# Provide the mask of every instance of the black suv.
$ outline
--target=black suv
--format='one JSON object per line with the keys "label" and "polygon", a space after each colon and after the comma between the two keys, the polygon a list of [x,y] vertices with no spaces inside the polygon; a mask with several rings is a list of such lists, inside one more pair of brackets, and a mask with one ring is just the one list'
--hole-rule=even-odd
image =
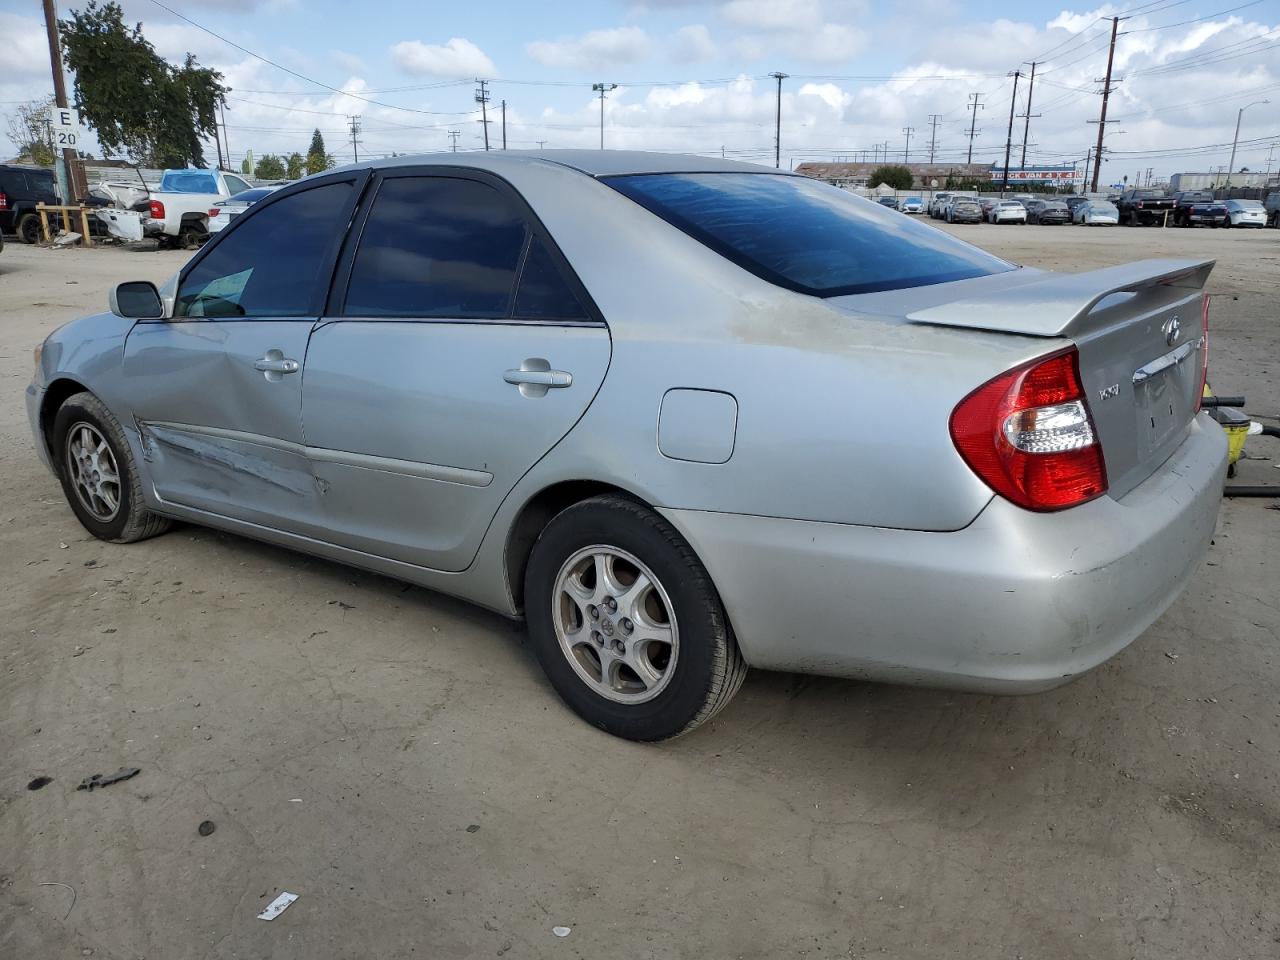
{"label": "black suv", "polygon": [[16,233],[19,239],[28,243],[36,243],[40,237],[40,222],[36,207],[39,202],[56,206],[59,202],[56,190],[54,173],[47,169],[0,164],[0,233]]}

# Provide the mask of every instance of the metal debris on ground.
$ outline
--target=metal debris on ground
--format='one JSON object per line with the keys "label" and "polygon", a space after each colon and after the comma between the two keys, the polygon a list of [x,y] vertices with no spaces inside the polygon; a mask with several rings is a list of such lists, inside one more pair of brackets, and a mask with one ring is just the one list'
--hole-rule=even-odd
{"label": "metal debris on ground", "polygon": [[91,791],[96,788],[104,787],[119,782],[130,779],[140,773],[140,768],[123,768],[110,775],[95,774],[82,780],[76,789]]}
{"label": "metal debris on ground", "polygon": [[564,938],[570,935],[571,931],[571,928],[566,926],[556,926],[551,929],[554,935],[560,938]]}
{"label": "metal debris on ground", "polygon": [[283,892],[270,902],[263,911],[257,915],[258,919],[269,921],[273,920],[277,917],[289,906],[298,899],[298,895],[287,892]]}
{"label": "metal debris on ground", "polygon": [[78,894],[75,888],[69,884],[55,881],[39,882],[38,886],[57,886],[66,888],[72,892],[72,899],[63,918],[64,922],[69,917],[78,899]]}

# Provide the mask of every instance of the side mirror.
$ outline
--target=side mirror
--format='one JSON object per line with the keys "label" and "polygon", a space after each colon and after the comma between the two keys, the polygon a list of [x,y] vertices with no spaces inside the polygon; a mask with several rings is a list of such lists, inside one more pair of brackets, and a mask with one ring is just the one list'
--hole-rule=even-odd
{"label": "side mirror", "polygon": [[118,284],[109,294],[109,304],[111,312],[123,318],[143,320],[164,319],[166,315],[165,307],[155,284],[148,281],[132,281]]}

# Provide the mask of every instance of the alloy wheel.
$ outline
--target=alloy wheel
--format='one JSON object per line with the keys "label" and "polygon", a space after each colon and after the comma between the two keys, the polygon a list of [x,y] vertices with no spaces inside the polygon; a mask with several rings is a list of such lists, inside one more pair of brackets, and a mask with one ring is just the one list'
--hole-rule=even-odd
{"label": "alloy wheel", "polygon": [[102,522],[110,522],[120,509],[121,484],[119,471],[114,453],[100,431],[89,423],[80,420],[67,433],[65,457],[67,470],[78,499],[94,518]]}

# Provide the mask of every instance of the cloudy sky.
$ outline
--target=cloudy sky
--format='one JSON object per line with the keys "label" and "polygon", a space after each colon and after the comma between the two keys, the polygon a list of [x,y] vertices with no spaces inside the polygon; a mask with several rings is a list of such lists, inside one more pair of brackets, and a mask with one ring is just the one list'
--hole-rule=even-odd
{"label": "cloudy sky", "polygon": [[[885,144],[892,159],[927,160],[932,136],[938,161],[962,161],[967,153],[970,95],[979,94],[974,161],[1004,160],[1013,72],[1037,60],[1027,163],[1082,162],[1094,139],[1112,15],[1125,16],[1116,50],[1116,88],[1109,111],[1104,182],[1226,165],[1239,107],[1258,101],[1245,112],[1235,167],[1280,167],[1280,4],[1280,0],[1158,0],[1089,7],[1030,0],[1014,5],[981,0],[917,0],[911,4],[855,0],[626,0],[460,3],[297,0],[161,0],[126,0],[124,7],[163,56],[177,61],[188,51],[223,73],[231,91],[226,115],[231,158],[304,149],[315,126],[339,161],[352,158],[347,117],[361,115],[361,156],[451,149],[484,149],[475,78],[488,78],[491,144],[501,146],[501,101],[506,100],[506,137],[510,148],[597,147],[600,134],[600,105],[591,83],[618,83],[605,102],[605,140],[608,147],[714,153],[772,164],[776,84],[770,73],[783,71],[782,165],[808,159],[859,158]],[[47,47],[38,0],[0,0],[0,114],[50,89]],[[1014,164],[1021,158],[1023,119],[1015,119]],[[1023,76],[1014,112],[1024,114],[1029,83]]]}

